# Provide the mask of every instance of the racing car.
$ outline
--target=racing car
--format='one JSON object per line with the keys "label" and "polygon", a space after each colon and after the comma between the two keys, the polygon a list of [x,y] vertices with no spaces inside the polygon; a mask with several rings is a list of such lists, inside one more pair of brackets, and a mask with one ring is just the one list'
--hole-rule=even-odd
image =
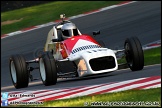
{"label": "racing car", "polygon": [[[107,48],[100,42],[94,39],[94,36],[99,35],[101,31],[93,31],[93,36],[82,34],[79,30],[75,25],[75,24],[68,20],[65,20],[65,14],[61,14],[60,17],[62,21],[53,26],[52,31],[49,36],[44,48],[43,53],[38,57],[31,60],[26,60],[22,54],[15,54],[10,56],[9,61],[9,65],[10,73],[13,84],[17,89],[20,88],[28,87],[29,79],[32,81],[34,80],[31,72],[36,69],[39,69],[40,76],[42,81],[45,86],[54,85],[57,83],[57,78],[63,78],[82,77],[90,75],[112,72],[118,70],[118,67],[124,64],[118,64],[118,59],[125,58],[126,62],[125,64],[133,71],[143,70],[144,64],[144,57],[142,47],[140,42],[138,38],[136,37],[127,38],[124,43],[124,48],[120,50],[115,50]],[[60,64],[68,63],[72,64],[73,71],[65,72],[61,71],[61,68]],[[37,63],[39,67],[31,67],[30,64],[33,63]],[[120,53],[121,55],[120,57],[116,56]]]}

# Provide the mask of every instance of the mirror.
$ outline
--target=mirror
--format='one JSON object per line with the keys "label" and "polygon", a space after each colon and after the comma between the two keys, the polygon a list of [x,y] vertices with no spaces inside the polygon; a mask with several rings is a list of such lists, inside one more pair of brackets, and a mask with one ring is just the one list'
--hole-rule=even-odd
{"label": "mirror", "polygon": [[97,31],[93,31],[93,35],[97,35],[101,33],[100,32],[99,30]]}

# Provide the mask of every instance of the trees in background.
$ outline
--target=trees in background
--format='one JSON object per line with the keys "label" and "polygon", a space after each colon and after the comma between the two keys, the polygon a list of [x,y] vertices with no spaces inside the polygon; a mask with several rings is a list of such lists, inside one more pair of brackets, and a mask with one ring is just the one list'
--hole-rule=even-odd
{"label": "trees in background", "polygon": [[32,6],[46,3],[50,2],[54,2],[52,1],[1,1],[1,12],[3,12],[17,9],[28,7]]}

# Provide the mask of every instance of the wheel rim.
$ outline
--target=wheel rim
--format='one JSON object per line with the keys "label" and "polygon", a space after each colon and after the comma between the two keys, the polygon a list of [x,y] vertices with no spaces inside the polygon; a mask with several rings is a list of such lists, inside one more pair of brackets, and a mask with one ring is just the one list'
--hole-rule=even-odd
{"label": "wheel rim", "polygon": [[40,67],[39,65],[40,69],[40,72],[42,80],[45,81],[46,80],[46,76],[45,69],[44,62],[42,58],[41,57],[39,61]]}
{"label": "wheel rim", "polygon": [[11,75],[14,83],[18,82],[17,81],[16,71],[15,66],[12,60],[11,63]]}
{"label": "wheel rim", "polygon": [[128,43],[126,43],[125,47],[126,59],[129,65],[132,66],[133,65],[133,61],[132,57],[130,53],[130,47]]}

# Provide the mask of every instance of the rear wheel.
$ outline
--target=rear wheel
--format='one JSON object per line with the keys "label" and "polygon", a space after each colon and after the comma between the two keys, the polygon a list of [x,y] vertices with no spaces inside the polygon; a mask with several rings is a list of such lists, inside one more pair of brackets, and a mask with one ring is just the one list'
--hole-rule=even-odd
{"label": "rear wheel", "polygon": [[11,78],[14,86],[18,89],[19,88],[23,88],[28,86],[29,80],[29,74],[27,70],[27,67],[25,58],[21,55],[12,55],[10,58],[9,65]]}
{"label": "rear wheel", "polygon": [[124,45],[126,58],[127,63],[129,67],[132,71],[135,71],[142,70],[144,66],[144,57],[142,47],[140,42],[138,38],[137,37],[133,37],[131,38],[127,38]]}
{"label": "rear wheel", "polygon": [[39,59],[39,64],[40,74],[43,84],[47,86],[49,85],[53,85],[56,84],[57,80],[57,69],[54,57],[53,56],[51,53],[52,52],[45,52]]}

